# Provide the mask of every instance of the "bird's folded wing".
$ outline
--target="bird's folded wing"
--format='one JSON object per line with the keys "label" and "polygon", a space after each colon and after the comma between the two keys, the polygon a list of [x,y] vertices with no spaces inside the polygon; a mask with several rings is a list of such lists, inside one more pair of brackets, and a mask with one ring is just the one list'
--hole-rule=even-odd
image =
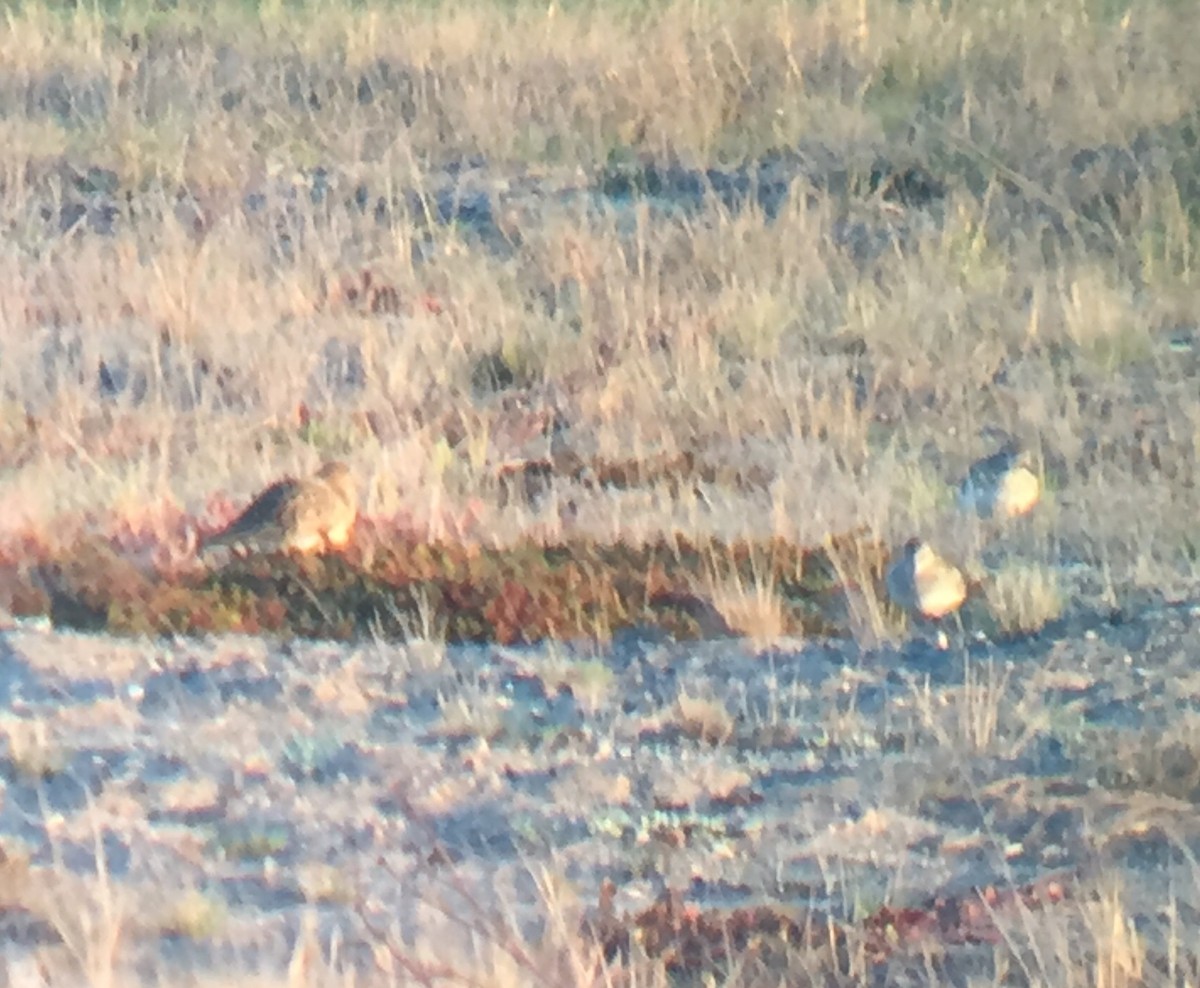
{"label": "bird's folded wing", "polygon": [[288,515],[300,491],[300,486],[295,480],[285,479],[273,484],[260,493],[242,513],[225,529],[206,541],[206,547],[217,547],[231,544],[278,527],[285,523]]}

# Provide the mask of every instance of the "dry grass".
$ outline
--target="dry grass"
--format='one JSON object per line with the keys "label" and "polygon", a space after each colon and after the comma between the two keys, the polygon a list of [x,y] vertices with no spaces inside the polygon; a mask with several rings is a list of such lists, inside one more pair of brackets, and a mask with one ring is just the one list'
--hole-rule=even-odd
{"label": "dry grass", "polygon": [[989,576],[986,586],[986,596],[989,610],[999,629],[1006,634],[1034,632],[1040,630],[1048,623],[1061,617],[1065,606],[1062,589],[1055,571],[1043,565],[1020,563],[1011,563]]}
{"label": "dry grass", "polygon": [[783,598],[768,575],[755,575],[751,581],[744,580],[736,572],[714,585],[711,594],[713,606],[731,632],[749,639],[758,646],[765,648],[784,637],[788,630],[788,625]]}
{"label": "dry grass", "polygon": [[[1054,452],[1065,465],[1064,535],[1086,553],[1157,572],[1187,568],[1178,527],[1143,509],[1134,530],[1117,523],[1117,496],[1148,510],[1161,484],[1186,493],[1199,414],[1173,385],[1187,359],[1165,345],[1193,308],[1186,117],[1199,72],[1179,39],[1186,14],[1146,8],[1122,23],[1091,9],[1003,18],[928,4],[832,3],[723,10],[673,4],[588,17],[539,5],[324,10],[220,5],[205,17],[127,7],[113,17],[27,5],[13,15],[4,46],[5,86],[24,109],[7,119],[4,213],[17,232],[1,260],[9,290],[0,320],[6,537],[125,525],[164,543],[182,542],[177,513],[203,517],[216,490],[238,499],[283,471],[302,471],[327,455],[348,455],[360,473],[370,515],[427,535],[469,529],[493,541],[532,531],[635,538],[675,528],[723,536],[778,533],[806,544],[864,523],[887,541],[941,522],[952,465],[987,451],[979,430],[998,426]],[[535,454],[539,442],[590,455],[654,456],[701,450],[764,479],[761,488],[559,489],[534,503],[498,500],[495,467]],[[805,159],[776,167],[791,195],[738,207],[671,187],[668,164],[731,170],[771,150],[801,146]],[[604,189],[630,186],[664,191],[641,206]],[[503,354],[503,381],[478,375],[487,354]],[[1119,491],[1130,468],[1146,468],[1155,484]],[[1144,420],[1139,448],[1117,424]],[[923,194],[908,173],[916,167],[938,184]],[[1161,471],[1138,459],[1152,445]],[[453,180],[444,168],[474,161]]]}
{"label": "dry grass", "polygon": [[569,692],[577,704],[590,714],[602,709],[612,702],[616,678],[614,672],[604,661],[602,657],[590,658],[565,654],[552,643],[547,654],[542,661],[522,661],[522,666],[540,681],[546,694],[552,698],[564,691]]}
{"label": "dry grass", "polygon": [[683,691],[676,699],[674,706],[666,715],[667,721],[674,724],[683,735],[710,744],[719,744],[727,742],[733,734],[737,725],[734,717],[719,698],[693,695]]}
{"label": "dry grass", "polygon": [[52,733],[47,723],[43,719],[26,720],[10,719],[3,726],[3,736],[7,743],[6,758],[12,770],[20,775],[33,779],[42,779],[62,771],[69,760],[70,752]]}

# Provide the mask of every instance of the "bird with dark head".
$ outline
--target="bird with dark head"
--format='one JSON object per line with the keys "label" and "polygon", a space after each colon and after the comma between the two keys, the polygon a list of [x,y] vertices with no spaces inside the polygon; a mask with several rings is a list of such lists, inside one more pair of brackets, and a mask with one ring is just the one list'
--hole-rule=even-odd
{"label": "bird with dark head", "polygon": [[890,567],[886,575],[886,585],[890,598],[903,610],[928,619],[938,619],[956,611],[966,598],[966,584],[962,573],[957,567],[940,556],[932,547],[918,539],[912,538],[904,546],[899,557]]}
{"label": "bird with dark head", "polygon": [[1011,443],[997,452],[974,462],[958,488],[958,502],[960,509],[976,514],[985,519],[1006,519],[1028,514],[1041,498],[1041,481],[1033,469],[1033,460],[1029,453]]}

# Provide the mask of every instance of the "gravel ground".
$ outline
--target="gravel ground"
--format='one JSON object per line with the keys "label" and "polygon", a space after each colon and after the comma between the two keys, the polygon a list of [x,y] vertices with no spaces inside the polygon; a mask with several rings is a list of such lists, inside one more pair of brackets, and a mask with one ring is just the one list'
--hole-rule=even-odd
{"label": "gravel ground", "polygon": [[[117,967],[140,972],[285,968],[306,922],[338,966],[371,967],[381,935],[415,956],[452,942],[478,951],[478,929],[496,909],[536,942],[548,917],[574,916],[597,900],[602,880],[616,882],[618,912],[641,910],[669,886],[703,907],[766,903],[816,907],[840,919],[1065,873],[1089,888],[1118,876],[1125,909],[1151,947],[1165,949],[1163,909],[1197,919],[1195,798],[1200,791],[1194,627],[1200,604],[1159,602],[1138,611],[1075,621],[1058,634],[1003,644],[959,640],[943,651],[918,638],[899,648],[863,652],[847,641],[782,642],[764,651],[738,641],[687,644],[632,638],[605,646],[550,644],[527,649],[368,642],[353,646],[254,639],[117,640],[17,627],[0,637],[0,691],[6,750],[1,764],[0,846],[7,860],[0,922],[9,945],[43,966],[84,965],[81,930],[114,909],[122,916]],[[546,889],[565,895],[548,911]]]}

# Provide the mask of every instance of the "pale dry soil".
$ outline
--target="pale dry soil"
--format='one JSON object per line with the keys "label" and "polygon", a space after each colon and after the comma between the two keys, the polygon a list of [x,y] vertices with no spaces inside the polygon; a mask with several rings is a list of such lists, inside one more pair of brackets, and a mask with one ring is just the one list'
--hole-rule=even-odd
{"label": "pale dry soil", "polygon": [[320,964],[374,981],[385,953],[490,970],[488,929],[497,909],[511,933],[534,945],[559,923],[573,927],[608,877],[617,882],[617,911],[642,909],[669,885],[700,906],[775,903],[791,909],[814,906],[848,922],[893,907],[1059,876],[1074,896],[1037,913],[999,919],[1007,942],[949,954],[936,981],[1057,982],[1055,966],[1079,962],[1134,928],[1149,984],[1173,955],[1179,973],[1196,968],[1189,943],[1174,942],[1171,923],[1197,928],[1200,770],[1187,757],[1199,725],[1195,597],[1070,618],[1055,634],[998,644],[968,634],[941,651],[921,632],[902,645],[867,651],[848,641],[786,641],[760,650],[737,640],[691,644],[631,637],[608,646],[553,644],[522,648],[266,641],[260,639],[118,640],[21,627],[0,637],[1,843],[6,858],[0,931],[9,960],[66,985],[105,961],[87,946],[119,927],[109,958],[120,983],[180,983],[186,972],[286,971],[306,923]]}

